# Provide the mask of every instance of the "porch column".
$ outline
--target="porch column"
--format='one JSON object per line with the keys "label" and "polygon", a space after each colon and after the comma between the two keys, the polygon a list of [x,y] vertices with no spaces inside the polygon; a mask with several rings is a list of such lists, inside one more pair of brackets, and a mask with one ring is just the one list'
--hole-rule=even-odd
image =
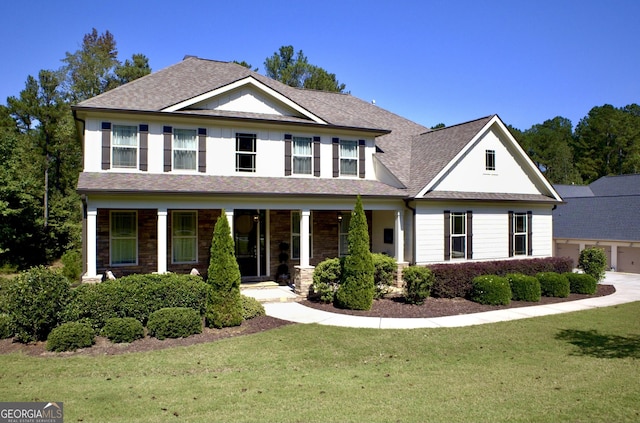
{"label": "porch column", "polygon": [[230,235],[233,239],[234,235],[234,211],[232,210],[225,210],[225,214],[230,228]]}
{"label": "porch column", "polygon": [[86,220],[86,272],[82,279],[92,279],[97,278],[97,269],[96,265],[97,261],[97,210],[88,210]]}
{"label": "porch column", "polygon": [[163,274],[167,272],[167,217],[168,213],[166,209],[158,209],[157,214],[157,274]]}
{"label": "porch column", "polygon": [[395,237],[394,241],[395,251],[395,257],[397,262],[400,263],[404,262],[404,224],[404,210],[396,210],[395,214],[395,231],[394,229]]}
{"label": "porch column", "polygon": [[310,224],[310,215],[311,213],[309,209],[304,209],[306,210],[301,210],[300,233],[300,267],[309,267],[310,245],[309,246]]}

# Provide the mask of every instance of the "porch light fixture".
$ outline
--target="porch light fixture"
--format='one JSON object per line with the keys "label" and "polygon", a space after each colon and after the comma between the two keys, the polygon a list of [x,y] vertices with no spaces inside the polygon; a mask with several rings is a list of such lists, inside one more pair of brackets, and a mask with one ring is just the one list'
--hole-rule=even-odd
{"label": "porch light fixture", "polygon": [[343,217],[341,213],[338,213],[337,219],[340,223],[342,221]]}
{"label": "porch light fixture", "polygon": [[254,222],[258,222],[259,220],[259,215],[255,215],[254,214],[253,219]]}

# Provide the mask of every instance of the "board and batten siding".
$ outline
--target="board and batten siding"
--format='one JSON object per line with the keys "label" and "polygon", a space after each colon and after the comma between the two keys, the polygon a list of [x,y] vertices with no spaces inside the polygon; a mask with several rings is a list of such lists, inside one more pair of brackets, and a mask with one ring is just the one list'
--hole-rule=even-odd
{"label": "board and batten siding", "polygon": [[[473,215],[473,260],[494,260],[509,259],[508,241],[509,235],[508,213],[510,210],[521,213],[525,213],[529,210],[533,212],[532,223],[532,233],[533,255],[527,257],[550,257],[552,253],[552,225],[551,206],[544,207],[527,205],[518,206],[514,204],[501,207],[466,204],[452,205],[417,205],[415,218],[416,229],[415,256],[417,264],[444,262],[444,211],[459,212],[471,211]],[[455,262],[460,260],[449,260]],[[526,256],[517,256],[521,258]]]}

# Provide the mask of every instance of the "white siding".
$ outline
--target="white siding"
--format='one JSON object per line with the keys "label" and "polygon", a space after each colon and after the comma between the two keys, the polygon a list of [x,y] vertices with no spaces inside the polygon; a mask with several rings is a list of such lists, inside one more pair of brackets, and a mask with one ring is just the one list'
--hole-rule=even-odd
{"label": "white siding", "polygon": [[374,211],[372,217],[372,252],[377,253],[384,253],[392,257],[393,257],[395,252],[394,243],[384,243],[384,228],[390,228],[394,229],[394,236],[395,234],[395,211]]}
{"label": "white siding", "polygon": [[254,113],[280,115],[288,115],[290,116],[299,115],[288,108],[270,97],[259,93],[256,89],[250,87],[244,86],[220,95],[214,98],[196,105],[194,108],[201,109],[207,109],[229,111],[249,112]]}

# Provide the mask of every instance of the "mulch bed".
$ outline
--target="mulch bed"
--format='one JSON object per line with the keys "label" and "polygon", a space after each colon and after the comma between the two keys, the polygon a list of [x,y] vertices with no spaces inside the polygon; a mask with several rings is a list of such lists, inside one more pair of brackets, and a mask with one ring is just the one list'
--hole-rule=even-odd
{"label": "mulch bed", "polygon": [[[203,333],[185,338],[160,340],[149,337],[126,344],[115,344],[103,337],[96,337],[96,343],[93,347],[83,349],[73,352],[55,353],[46,351],[44,342],[25,344],[14,342],[10,339],[0,340],[0,354],[13,353],[17,352],[33,356],[64,356],[87,355],[91,356],[120,354],[135,352],[142,352],[212,342],[222,339],[256,333],[288,325],[293,323],[268,316],[263,316],[243,322],[240,326],[220,329],[203,328]],[[331,304],[326,304],[307,300],[300,303],[306,306],[335,313],[364,316],[379,317],[397,317],[404,318],[437,317],[473,313],[510,308],[550,304],[609,295],[615,292],[615,288],[611,285],[598,285],[597,293],[593,295],[572,294],[567,298],[560,298],[542,297],[541,301],[533,303],[529,302],[512,301],[508,306],[491,306],[478,304],[462,298],[447,299],[437,298],[428,298],[423,305],[413,305],[405,304],[402,297],[378,300],[374,301],[372,309],[368,311],[347,310],[336,308]]]}

